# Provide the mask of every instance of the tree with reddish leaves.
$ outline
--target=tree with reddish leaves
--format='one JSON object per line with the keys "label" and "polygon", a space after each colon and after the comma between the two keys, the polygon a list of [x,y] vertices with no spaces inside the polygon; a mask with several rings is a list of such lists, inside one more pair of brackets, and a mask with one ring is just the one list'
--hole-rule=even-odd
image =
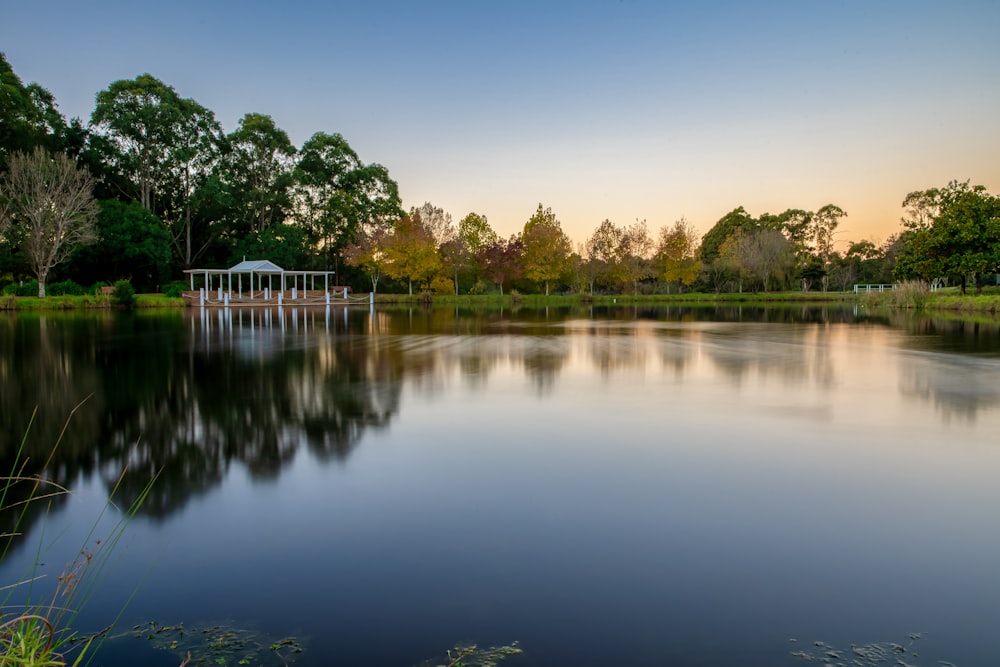
{"label": "tree with reddish leaves", "polygon": [[524,244],[516,234],[507,239],[499,239],[485,246],[478,257],[482,268],[482,273],[498,287],[502,296],[504,292],[504,283],[523,277],[524,271],[522,260],[524,251]]}

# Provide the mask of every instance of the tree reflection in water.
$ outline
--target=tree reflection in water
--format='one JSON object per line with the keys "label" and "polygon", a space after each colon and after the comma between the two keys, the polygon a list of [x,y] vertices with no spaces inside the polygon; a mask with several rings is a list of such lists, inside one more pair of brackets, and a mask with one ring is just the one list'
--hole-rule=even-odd
{"label": "tree reflection in water", "polygon": [[[840,324],[903,337],[904,350],[971,353],[968,371],[962,378],[935,371],[933,356],[900,367],[901,394],[935,405],[945,414],[974,419],[977,411],[1000,401],[993,379],[994,359],[984,367],[976,359],[996,350],[1000,332],[996,324],[941,321],[909,315],[873,316],[848,308],[791,306],[767,309],[739,305],[707,308],[580,308],[501,310],[407,308],[389,309],[211,309],[157,314],[113,313],[4,315],[0,320],[0,464],[10,470],[34,409],[39,413],[23,444],[31,473],[39,472],[71,411],[84,398],[45,476],[66,487],[97,472],[109,488],[127,463],[123,502],[138,494],[157,471],[161,474],[142,512],[161,520],[222,483],[232,463],[242,464],[254,480],[274,479],[304,448],[319,461],[344,461],[370,430],[385,427],[398,411],[404,382],[431,398],[457,374],[469,391],[486,391],[489,376],[499,367],[517,367],[540,397],[550,392],[569,363],[586,363],[604,377],[657,362],[680,383],[704,358],[737,388],[749,377],[828,388],[840,380],[826,339]],[[0,530],[10,531],[14,517],[2,516]]]}

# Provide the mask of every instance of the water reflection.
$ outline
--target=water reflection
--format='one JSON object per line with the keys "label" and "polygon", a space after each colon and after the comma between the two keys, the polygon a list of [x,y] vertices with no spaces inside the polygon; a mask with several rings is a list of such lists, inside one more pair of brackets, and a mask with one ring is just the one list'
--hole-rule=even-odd
{"label": "water reflection", "polygon": [[[321,461],[344,461],[371,430],[387,427],[398,412],[405,387],[431,401],[457,379],[470,392],[486,394],[494,374],[519,374],[540,400],[550,396],[568,374],[596,372],[608,384],[619,376],[654,375],[676,383],[724,380],[735,392],[729,400],[749,401],[763,416],[831,421],[833,390],[863,373],[847,359],[866,346],[900,346],[908,351],[902,361],[879,368],[897,369],[899,396],[935,407],[942,419],[975,420],[978,412],[1000,405],[997,354],[1000,329],[996,323],[965,323],[897,315],[871,315],[846,308],[793,306],[767,309],[737,305],[714,308],[571,308],[515,311],[456,309],[205,309],[154,315],[126,313],[7,315],[0,319],[0,464],[10,469],[35,407],[39,413],[23,443],[31,473],[41,470],[70,413],[73,419],[46,474],[67,487],[80,477],[98,473],[110,489],[127,463],[123,489],[127,497],[139,493],[158,470],[161,475],[142,511],[161,520],[222,483],[233,463],[243,465],[257,483],[275,479],[304,448]],[[760,390],[770,382],[811,391],[810,401],[773,405]],[[5,515],[0,530],[10,530],[13,519]]]}

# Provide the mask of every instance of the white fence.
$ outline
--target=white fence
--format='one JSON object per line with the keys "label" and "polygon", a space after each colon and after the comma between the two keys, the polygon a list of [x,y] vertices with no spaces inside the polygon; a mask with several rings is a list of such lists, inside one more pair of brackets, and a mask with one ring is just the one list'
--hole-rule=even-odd
{"label": "white fence", "polygon": [[854,284],[854,294],[878,292],[879,293],[889,290],[895,289],[895,284]]}

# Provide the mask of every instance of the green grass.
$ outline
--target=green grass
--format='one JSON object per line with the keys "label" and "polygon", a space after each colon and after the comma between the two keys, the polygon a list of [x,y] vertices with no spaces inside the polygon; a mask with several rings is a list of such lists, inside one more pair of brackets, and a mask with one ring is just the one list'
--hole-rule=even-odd
{"label": "green grass", "polygon": [[984,294],[980,295],[968,294],[964,295],[956,294],[940,294],[932,293],[925,305],[926,310],[960,312],[989,313],[993,314],[1000,313],[1000,291],[994,291],[988,294],[984,289]]}
{"label": "green grass", "polygon": [[749,293],[698,293],[642,295],[619,294],[615,295],[588,295],[584,294],[562,295],[519,294],[457,295],[430,295],[376,294],[375,302],[381,304],[421,306],[429,305],[447,307],[510,307],[515,306],[538,307],[570,307],[590,304],[603,306],[626,305],[716,305],[720,303],[752,303],[757,304],[792,303],[821,303],[838,302],[853,303],[858,297],[852,293],[830,292],[795,292]]}
{"label": "green grass", "polygon": [[868,307],[886,307],[921,310],[925,312],[964,314],[1000,314],[1000,287],[985,287],[981,295],[974,294],[974,288],[963,295],[958,287],[951,287],[930,291],[925,284],[911,283],[904,283],[895,289],[878,294],[863,295],[862,302]]}
{"label": "green grass", "polygon": [[[53,296],[48,296],[44,298],[34,297],[18,297],[6,295],[0,297],[0,310],[33,311],[108,309],[118,307],[111,295]],[[182,308],[186,305],[183,299],[179,297],[169,297],[163,294],[136,294],[132,306],[136,308]]]}
{"label": "green grass", "polygon": [[101,308],[109,308],[111,304],[110,296],[104,295],[92,295],[74,296],[66,295],[64,296],[51,296],[43,298],[35,297],[17,297],[7,296],[0,298],[0,309],[7,310],[29,311],[50,310],[79,310]]}
{"label": "green grass", "polygon": [[135,295],[133,304],[135,308],[182,308],[186,306],[184,299],[180,297],[169,297],[161,293],[155,294],[137,294]]}
{"label": "green grass", "polygon": [[[688,292],[681,294],[634,295],[628,294],[600,295],[574,294],[570,295],[512,294],[457,295],[400,294],[376,293],[375,303],[386,305],[492,308],[530,307],[570,307],[584,305],[614,306],[633,305],[663,305],[708,306],[729,303],[768,305],[795,303],[852,303],[860,301],[869,307],[888,307],[971,313],[1000,313],[1000,287],[987,287],[979,297],[971,292],[962,296],[957,288],[948,288],[932,292],[905,284],[899,289],[859,296],[849,292],[810,292],[792,291],[760,293],[714,293]],[[35,311],[105,309],[117,307],[113,298],[107,295],[84,295],[80,296],[22,297],[0,296],[0,310]],[[135,294],[132,307],[144,309],[173,309],[187,307],[183,298],[158,294]]]}

